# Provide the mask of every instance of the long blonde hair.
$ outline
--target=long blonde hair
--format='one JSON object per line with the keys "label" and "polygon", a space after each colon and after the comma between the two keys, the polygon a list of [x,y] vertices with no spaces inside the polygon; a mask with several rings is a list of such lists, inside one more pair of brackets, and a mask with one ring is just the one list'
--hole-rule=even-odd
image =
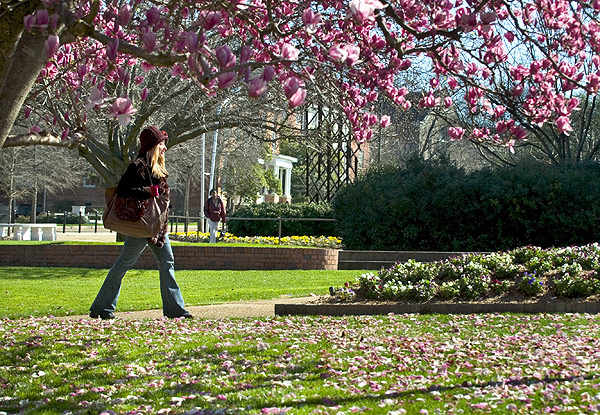
{"label": "long blonde hair", "polygon": [[168,173],[165,166],[165,162],[164,153],[161,153],[158,145],[155,145],[147,152],[151,167],[152,172],[152,176],[156,178],[162,178],[168,176]]}

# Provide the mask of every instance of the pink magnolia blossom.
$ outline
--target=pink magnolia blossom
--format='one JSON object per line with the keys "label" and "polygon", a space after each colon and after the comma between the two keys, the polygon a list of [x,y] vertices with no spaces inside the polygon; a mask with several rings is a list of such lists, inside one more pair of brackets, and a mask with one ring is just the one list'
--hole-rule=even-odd
{"label": "pink magnolia blossom", "polygon": [[349,44],[344,46],[345,51],[346,50],[347,54],[346,63],[351,66],[355,65],[359,60],[360,56],[360,49],[357,45]]}
{"label": "pink magnolia blossom", "polygon": [[118,17],[120,25],[126,25],[129,21],[131,16],[132,10],[131,6],[128,4],[122,7],[119,11]]}
{"label": "pink magnolia blossom", "polygon": [[498,118],[502,117],[505,113],[506,109],[505,107],[500,105],[500,106],[495,107],[493,113],[494,118],[498,119]]}
{"label": "pink magnolia blossom", "polygon": [[58,50],[60,46],[60,42],[58,36],[56,35],[49,35],[48,38],[45,43],[45,49],[47,58],[49,58],[53,57]]}
{"label": "pink magnolia blossom", "polygon": [[87,109],[98,108],[103,105],[106,99],[106,95],[104,91],[99,88],[95,86],[90,89],[90,95],[87,103],[85,107]]}
{"label": "pink magnolia blossom", "polygon": [[302,20],[308,33],[315,33],[317,29],[317,26],[321,23],[322,19],[320,14],[314,12],[311,8],[307,8],[303,13]]}
{"label": "pink magnolia blossom", "polygon": [[131,115],[136,113],[136,109],[133,107],[131,99],[128,97],[120,97],[115,100],[111,107],[111,111],[108,117],[110,118],[117,119],[120,125],[126,126],[130,123],[131,119]]}
{"label": "pink magnolia blossom", "polygon": [[383,115],[380,120],[380,124],[382,128],[385,128],[390,125],[391,121],[391,120],[389,115]]}
{"label": "pink magnolia blossom", "polygon": [[302,88],[298,88],[295,93],[290,96],[288,100],[288,104],[290,109],[292,109],[299,106],[303,104],[307,94],[306,90]]}
{"label": "pink magnolia blossom", "polygon": [[155,33],[151,31],[146,31],[142,36],[142,40],[144,47],[144,48],[147,52],[151,52],[155,49],[156,45],[156,35]]}
{"label": "pink magnolia blossom", "polygon": [[[416,0],[392,0],[388,9],[382,0],[356,0],[324,3],[322,10],[319,2],[279,3],[270,8],[258,0],[235,0],[229,3],[199,1],[152,6],[139,1],[102,4],[90,25],[93,30],[111,37],[110,41],[87,38],[56,48],[59,38],[48,37],[47,52],[54,58],[43,68],[40,77],[50,79],[61,76],[64,82],[53,91],[56,100],[66,96],[63,83],[77,92],[75,96],[87,96],[80,89],[86,80],[103,91],[102,80],[126,86],[138,60],[145,72],[155,68],[151,63],[171,68],[174,77],[199,79],[203,92],[212,97],[221,89],[238,83],[247,87],[249,96],[261,96],[276,73],[291,107],[301,104],[307,95],[302,82],[314,82],[316,73],[323,74],[323,88],[338,91],[337,97],[358,139],[368,139],[371,126],[378,124],[369,104],[384,97],[404,109],[411,108],[413,96],[396,84],[400,72],[410,69],[413,62],[422,62],[433,69],[428,80],[431,88],[418,105],[426,107],[455,106],[454,93],[460,90],[467,102],[467,109],[478,116],[473,125],[473,139],[506,142],[507,137],[515,140],[524,135],[512,118],[518,113],[542,128],[548,122],[564,134],[572,131],[570,118],[580,104],[571,97],[576,92],[592,94],[600,90],[600,24],[594,19],[600,0],[579,2],[573,8],[565,0],[539,0],[508,8],[495,3],[480,7],[467,1],[420,2]],[[53,28],[65,24],[58,0],[42,0],[43,7],[22,19],[24,28],[55,36]],[[73,9],[77,20],[89,17],[86,3]],[[86,106],[94,108],[104,104],[105,97],[91,98]],[[452,94],[447,97],[439,89],[444,80]],[[482,125],[497,126],[494,137]],[[524,42],[531,43],[531,48],[513,49]],[[373,29],[381,24],[389,33]],[[498,102],[511,109],[499,111]]]}
{"label": "pink magnolia blossom", "polygon": [[42,30],[46,30],[48,28],[50,21],[49,14],[47,9],[41,9],[36,12],[35,17],[35,26]]}
{"label": "pink magnolia blossom", "polygon": [[450,127],[448,130],[449,135],[452,140],[456,140],[460,139],[464,136],[465,130],[460,127]]}
{"label": "pink magnolia blossom", "polygon": [[369,102],[373,102],[377,100],[378,96],[379,95],[377,91],[369,91],[366,96],[367,101]]}
{"label": "pink magnolia blossom", "polygon": [[215,55],[218,62],[221,68],[228,68],[236,65],[236,58],[231,51],[227,45],[223,45],[215,48]]}
{"label": "pink magnolia blossom", "polygon": [[266,80],[261,77],[256,77],[251,80],[249,84],[249,95],[254,98],[261,96],[266,92],[268,84]]}
{"label": "pink magnolia blossom", "polygon": [[146,87],[144,88],[143,88],[140,94],[140,99],[142,102],[146,100],[148,96],[149,92],[148,88]]}
{"label": "pink magnolia blossom", "polygon": [[301,81],[296,77],[289,77],[284,80],[282,85],[286,96],[289,99],[301,86]]}
{"label": "pink magnolia blossom", "polygon": [[24,24],[25,30],[30,31],[32,30],[36,23],[36,18],[34,14],[31,14],[24,17]]}
{"label": "pink magnolia blossom", "polygon": [[117,53],[119,44],[119,39],[115,38],[106,45],[106,52],[107,58],[111,61],[115,61],[117,57]]}
{"label": "pink magnolia blossom", "polygon": [[68,137],[70,132],[70,128],[68,126],[67,128],[63,130],[61,136],[61,140],[65,141]]}
{"label": "pink magnolia blossom", "polygon": [[437,98],[431,93],[428,94],[428,95],[424,97],[422,101],[421,100],[420,105],[427,108],[431,108],[436,106],[439,102],[439,98]]}
{"label": "pink magnolia blossom", "polygon": [[153,7],[147,11],[146,14],[146,18],[149,25],[154,25],[158,24],[161,19],[161,14],[157,7]]}
{"label": "pink magnolia blossom", "polygon": [[240,55],[240,63],[245,63],[249,61],[250,61],[253,52],[251,47],[245,45],[241,48]]}
{"label": "pink magnolia blossom", "polygon": [[55,13],[54,12],[50,18],[49,29],[51,32],[55,32],[58,22],[58,15]]}
{"label": "pink magnolia blossom", "polygon": [[87,65],[83,64],[77,67],[77,73],[80,79],[83,79],[86,74],[88,73],[88,69]]}
{"label": "pink magnolia blossom", "polygon": [[566,116],[560,116],[556,121],[557,128],[559,133],[563,133],[569,136],[569,132],[573,131],[573,128],[571,127],[569,118]]}
{"label": "pink magnolia blossom", "polygon": [[336,44],[331,47],[328,52],[329,56],[333,59],[337,61],[343,62],[347,59],[348,53],[345,48],[344,48],[338,44]]}
{"label": "pink magnolia blossom", "polygon": [[298,60],[299,54],[299,50],[295,47],[289,43],[285,43],[282,47],[281,55],[284,60],[294,61]]}
{"label": "pink magnolia blossom", "polygon": [[197,50],[198,38],[198,34],[195,32],[191,31],[187,33],[186,40],[187,50],[191,53],[195,53]]}
{"label": "pink magnolia blossom", "polygon": [[587,86],[592,92],[596,92],[599,90],[600,86],[600,73],[593,73],[588,75],[587,80]]}
{"label": "pink magnolia blossom", "polygon": [[378,0],[352,0],[350,3],[350,13],[358,23],[369,22],[374,20],[375,16],[374,17],[375,10],[382,9],[387,7]]}
{"label": "pink magnolia blossom", "polygon": [[269,65],[264,67],[261,76],[261,78],[267,82],[271,81],[273,78],[275,74],[275,69],[273,66]]}
{"label": "pink magnolia blossom", "polygon": [[234,72],[230,71],[219,75],[217,78],[217,84],[219,89],[224,89],[229,87],[235,83],[237,76],[238,75]]}
{"label": "pink magnolia blossom", "polygon": [[221,22],[222,18],[222,13],[219,11],[210,11],[204,13],[203,19],[201,19],[203,26],[204,30],[209,30],[215,27]]}

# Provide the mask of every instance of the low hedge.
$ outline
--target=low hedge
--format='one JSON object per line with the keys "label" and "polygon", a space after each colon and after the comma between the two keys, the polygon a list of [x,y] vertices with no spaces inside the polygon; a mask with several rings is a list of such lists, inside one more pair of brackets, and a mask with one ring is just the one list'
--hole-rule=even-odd
{"label": "low hedge", "polygon": [[599,241],[600,234],[600,165],[594,164],[571,166],[550,166],[531,164],[477,171],[468,173],[451,165],[413,160],[407,167],[381,166],[373,169],[353,183],[345,186],[337,193],[332,205],[341,238],[346,249],[371,250],[490,251],[505,250],[531,244],[545,248],[554,246],[581,245]]}
{"label": "low hedge", "polygon": [[[230,218],[322,218],[334,219],[330,205],[323,203],[275,204],[268,203],[263,203],[244,207],[229,215]],[[311,236],[337,236],[334,222],[316,221],[282,221],[282,236],[302,235]],[[227,220],[227,230],[237,236],[278,236],[278,221],[238,220]]]}

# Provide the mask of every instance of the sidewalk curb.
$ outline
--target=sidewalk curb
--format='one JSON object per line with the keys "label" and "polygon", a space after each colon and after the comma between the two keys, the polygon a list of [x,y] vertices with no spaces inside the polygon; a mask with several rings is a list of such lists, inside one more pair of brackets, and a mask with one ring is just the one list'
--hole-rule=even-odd
{"label": "sidewalk curb", "polygon": [[350,304],[275,304],[275,315],[281,316],[290,315],[325,315],[332,316],[355,315],[415,314],[465,314],[488,313],[582,313],[596,314],[600,312],[600,302],[554,302],[552,303],[467,303],[443,304]]}

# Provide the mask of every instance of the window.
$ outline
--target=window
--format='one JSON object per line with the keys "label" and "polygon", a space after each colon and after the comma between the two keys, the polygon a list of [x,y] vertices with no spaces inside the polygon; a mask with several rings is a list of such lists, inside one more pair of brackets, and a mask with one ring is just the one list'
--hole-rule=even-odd
{"label": "window", "polygon": [[94,188],[102,185],[102,181],[101,181],[100,177],[94,174],[87,174],[83,176],[83,182],[82,187],[87,188]]}

